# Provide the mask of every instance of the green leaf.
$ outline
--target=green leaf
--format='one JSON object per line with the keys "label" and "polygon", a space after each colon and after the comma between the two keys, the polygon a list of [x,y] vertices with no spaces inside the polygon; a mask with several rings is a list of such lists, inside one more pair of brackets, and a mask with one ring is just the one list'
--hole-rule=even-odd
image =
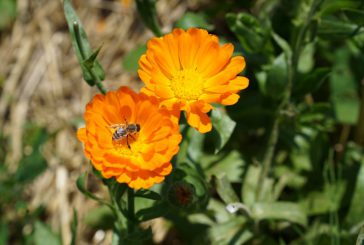
{"label": "green leaf", "polygon": [[287,62],[286,58],[284,54],[281,54],[274,60],[272,65],[268,68],[267,73],[267,79],[265,85],[265,90],[268,95],[269,96],[275,99],[280,99],[283,95],[286,84],[288,80],[287,73],[288,65],[287,67]]}
{"label": "green leaf", "polygon": [[226,16],[227,23],[231,31],[234,32],[242,46],[247,52],[252,53],[259,53],[267,51],[270,52],[272,51],[272,46],[270,42],[269,33],[268,28],[262,27],[258,20],[253,16],[247,13],[242,13],[236,14],[232,13],[228,13]]}
{"label": "green leaf", "polygon": [[192,160],[195,163],[199,163],[201,162],[201,158],[203,154],[203,150],[204,144],[205,134],[202,134],[193,128],[188,128],[187,132],[186,137],[185,136],[188,145],[187,152],[187,156],[186,156],[188,160]]}
{"label": "green leaf", "polygon": [[313,191],[307,194],[306,198],[301,201],[301,207],[306,210],[307,215],[319,215],[326,214],[330,212],[334,212],[339,210],[340,206],[340,201],[343,195],[345,187],[343,181],[334,185],[325,184],[323,191]]}
{"label": "green leaf", "polygon": [[343,11],[347,17],[348,17],[350,21],[360,26],[364,26],[364,12],[363,10],[351,9],[344,9]]}
{"label": "green leaf", "polygon": [[356,245],[363,245],[364,243],[364,226],[363,224],[362,228],[361,228],[357,238]]}
{"label": "green leaf", "polygon": [[115,230],[113,230],[112,235],[112,240],[111,245],[120,245],[121,243],[120,234]]}
{"label": "green leaf", "polygon": [[301,127],[310,127],[314,126],[315,129],[325,132],[330,132],[334,131],[335,125],[334,115],[332,106],[328,103],[315,103],[311,105],[303,105],[297,107],[298,111],[298,122]]}
{"label": "green leaf", "polygon": [[302,225],[303,226],[307,226],[307,219],[306,215],[304,211],[298,204],[290,202],[275,202],[271,203],[255,203],[251,209],[252,217],[257,220],[283,220]]}
{"label": "green leaf", "polygon": [[137,9],[141,18],[146,26],[157,36],[162,36],[163,34],[159,25],[157,16],[156,7],[156,0],[136,0]]}
{"label": "green leaf", "polygon": [[255,202],[259,176],[261,169],[262,168],[258,165],[252,165],[254,164],[250,165],[245,176],[243,185],[242,186],[241,195],[243,202],[249,206],[249,207],[253,205]]}
{"label": "green leaf", "polygon": [[232,216],[226,209],[226,204],[225,204],[221,202],[216,199],[212,198],[213,199],[210,199],[207,209],[208,210],[212,212],[212,217],[214,221],[218,223],[222,223],[226,222],[230,220]]}
{"label": "green leaf", "polygon": [[213,26],[208,23],[205,16],[201,13],[186,12],[175,24],[176,27],[181,28],[186,30],[189,28],[193,27],[202,28],[211,31],[213,28]]}
{"label": "green leaf", "polygon": [[232,218],[227,222],[216,224],[209,229],[208,234],[212,243],[218,245],[239,244],[243,244],[250,240],[253,236],[253,233],[245,227],[244,227],[246,223],[246,219],[240,216]]}
{"label": "green leaf", "polygon": [[304,46],[300,55],[298,63],[298,71],[302,73],[306,73],[311,71],[314,66],[315,60],[314,61],[315,47],[315,43],[312,42]]}
{"label": "green leaf", "polygon": [[93,64],[92,69],[89,69],[82,63],[98,51],[94,52],[93,53],[87,37],[87,36],[77,15],[71,3],[71,0],[64,0],[64,12],[69,30],[73,47],[74,48],[80,65],[82,69],[84,80],[91,86],[95,85],[96,81],[94,75],[101,81],[105,79],[105,74],[103,69],[100,63],[95,59]]}
{"label": "green leaf", "polygon": [[15,18],[16,16],[16,8],[17,8],[15,0],[1,0],[0,3],[0,30],[2,30],[8,27]]}
{"label": "green leaf", "polygon": [[333,104],[336,118],[339,122],[348,124],[352,125],[356,124],[358,119],[360,107],[360,99],[359,99],[357,83],[356,84],[355,78],[350,68],[350,52],[346,49],[338,49],[335,53],[335,62],[331,75],[330,73],[331,100]]}
{"label": "green leaf", "polygon": [[239,151],[231,151],[228,153],[222,153],[215,155],[206,155],[201,157],[200,160],[201,165],[208,176],[217,175],[221,173],[225,173],[229,181],[239,183],[243,175],[243,169],[246,164]]}
{"label": "green leaf", "polygon": [[44,158],[40,150],[41,146],[49,139],[49,136],[44,128],[35,127],[31,127],[26,134],[24,138],[25,143],[32,147],[32,151],[30,155],[23,157],[20,161],[19,166],[15,174],[15,178],[16,182],[24,184],[32,181],[46,170],[47,166],[46,160]]}
{"label": "green leaf", "polygon": [[320,37],[328,39],[336,38],[337,39],[347,37],[352,34],[353,34],[357,27],[356,25],[332,18],[328,19],[329,18],[325,19],[322,19],[320,23],[319,24],[318,32],[317,32]]}
{"label": "green leaf", "polygon": [[86,185],[86,181],[87,173],[84,173],[80,175],[77,180],[76,183],[77,188],[86,196],[91,199],[95,200],[102,204],[106,205],[112,209],[113,211],[113,206],[104,200],[103,200],[87,190]]}
{"label": "green leaf", "polygon": [[169,209],[168,204],[164,202],[162,203],[160,203],[153,206],[152,207],[139,210],[136,214],[137,219],[140,221],[145,221],[161,217],[168,213]]}
{"label": "green leaf", "polygon": [[[364,222],[364,218],[362,215],[364,212],[363,199],[364,201],[364,159],[362,159],[361,162],[355,161],[354,163],[350,163],[359,167],[354,169],[357,173],[356,182],[355,180],[354,188],[350,190],[354,193],[351,199],[350,206],[348,213],[345,219],[345,222],[349,224],[352,227],[357,226],[363,223]],[[350,173],[348,177],[352,177],[354,173]],[[360,153],[359,158],[362,157]],[[345,164],[350,164],[347,162],[345,162]]]}
{"label": "green leaf", "polygon": [[235,128],[236,124],[236,122],[231,119],[226,112],[227,111],[223,108],[216,108],[212,111],[211,116],[211,120],[213,127],[213,131],[215,138],[215,154],[217,153],[223,148],[230,138]]}
{"label": "green leaf", "polygon": [[125,70],[132,73],[138,72],[137,71],[139,67],[138,62],[140,58],[146,51],[146,45],[143,44],[136,47],[132,50],[123,58],[122,65]]}
{"label": "green leaf", "polygon": [[116,218],[113,212],[107,206],[103,205],[93,208],[86,213],[82,222],[93,229],[101,229],[105,230],[114,228],[114,223],[116,219]]}
{"label": "green leaf", "polygon": [[134,196],[137,197],[145,198],[155,200],[160,200],[162,199],[160,195],[156,192],[149,190],[145,190],[141,189],[143,190],[139,190],[135,192]]}
{"label": "green leaf", "polygon": [[[252,163],[249,167],[245,176],[244,183],[242,186],[241,192],[241,196],[244,204],[250,207],[255,203],[257,199],[256,200],[257,189],[259,186],[258,182],[261,170],[261,166],[253,164]],[[273,187],[274,189],[273,180],[270,178],[265,178],[262,183],[261,186],[262,190],[260,191],[261,193],[262,201],[268,202],[272,202],[274,197],[273,194]]]}
{"label": "green leaf", "polygon": [[231,185],[226,175],[225,174],[221,174],[221,175],[216,177],[216,190],[219,195],[221,198],[226,204],[239,202],[239,199]]}
{"label": "green leaf", "polygon": [[52,245],[61,245],[60,237],[52,232],[50,228],[42,222],[36,221],[34,228],[34,244],[37,245],[45,245],[43,244]]}
{"label": "green leaf", "polygon": [[97,50],[93,52],[90,56],[83,61],[83,65],[89,70],[92,70],[95,66],[96,59],[101,49],[101,45]]}
{"label": "green leaf", "polygon": [[277,34],[272,31],[271,34],[273,38],[278,45],[283,51],[283,52],[285,55],[287,60],[290,60],[292,55],[292,50],[288,42]]}
{"label": "green leaf", "polygon": [[355,9],[359,7],[360,3],[360,1],[346,0],[325,0],[321,8],[321,14],[319,15],[327,15],[332,14],[336,12],[340,11],[344,9]]}
{"label": "green leaf", "polygon": [[330,68],[321,67],[316,69],[312,72],[308,74],[303,76],[302,78],[297,80],[294,84],[293,92],[294,96],[302,96],[309,93],[312,93],[318,90],[326,80],[327,79],[330,72]]}

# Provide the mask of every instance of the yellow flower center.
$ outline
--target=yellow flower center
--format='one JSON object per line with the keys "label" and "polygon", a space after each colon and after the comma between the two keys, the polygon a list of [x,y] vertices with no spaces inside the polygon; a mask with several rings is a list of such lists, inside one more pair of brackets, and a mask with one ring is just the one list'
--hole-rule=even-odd
{"label": "yellow flower center", "polygon": [[197,100],[199,97],[203,92],[203,80],[201,75],[194,69],[183,69],[185,70],[180,70],[174,73],[173,75],[170,83],[170,87],[174,93],[175,97],[180,99],[189,100]]}
{"label": "yellow flower center", "polygon": [[[137,137],[137,135],[132,135],[134,136],[128,136],[128,144],[125,137],[114,142],[113,141],[114,149],[117,153],[117,154],[127,156],[137,156],[141,153],[139,153],[139,149],[142,147],[140,142],[138,142]],[[129,148],[128,146],[129,143]]]}

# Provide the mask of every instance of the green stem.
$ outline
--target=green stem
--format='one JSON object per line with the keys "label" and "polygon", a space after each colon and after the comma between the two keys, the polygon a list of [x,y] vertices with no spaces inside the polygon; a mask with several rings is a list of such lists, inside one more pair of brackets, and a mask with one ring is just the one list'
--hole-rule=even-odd
{"label": "green stem", "polygon": [[297,37],[293,45],[293,49],[291,57],[287,57],[288,76],[287,81],[282,100],[277,109],[276,114],[270,134],[268,140],[268,144],[263,160],[262,165],[262,169],[259,176],[258,181],[258,185],[256,191],[256,197],[259,202],[262,198],[262,189],[264,181],[267,177],[272,164],[274,153],[278,140],[280,119],[281,111],[289,105],[290,101],[293,83],[297,72],[298,63],[302,48],[303,41],[307,31],[310,23],[315,13],[324,0],[314,0],[307,17],[303,25],[299,30]]}
{"label": "green stem", "polygon": [[362,145],[364,146],[364,77],[361,82],[361,101],[359,117],[356,128],[355,141],[357,144]]}
{"label": "green stem", "polygon": [[262,169],[259,176],[258,181],[258,185],[256,191],[256,196],[258,201],[262,200],[262,196],[263,192],[261,191],[263,186],[263,183],[269,172],[274,154],[276,144],[277,144],[279,132],[279,121],[280,117],[277,115],[274,120],[272,129],[268,141],[268,147],[265,153],[264,158],[262,164]]}
{"label": "green stem", "polygon": [[119,201],[115,199],[114,191],[113,193],[112,188],[110,185],[107,185],[110,197],[111,198],[114,209],[114,213],[115,213],[117,219],[116,223],[118,227],[115,227],[118,229],[116,229],[119,233],[122,229],[123,226],[124,228],[123,222],[124,218],[120,209],[120,206],[118,202]]}
{"label": "green stem", "polygon": [[133,233],[134,229],[135,216],[134,212],[135,213],[134,195],[134,191],[132,188],[128,188],[127,194],[128,202],[128,232],[129,234]]}
{"label": "green stem", "polygon": [[107,91],[102,82],[91,68],[90,72],[95,81],[95,83],[100,92],[105,95],[107,92]]}

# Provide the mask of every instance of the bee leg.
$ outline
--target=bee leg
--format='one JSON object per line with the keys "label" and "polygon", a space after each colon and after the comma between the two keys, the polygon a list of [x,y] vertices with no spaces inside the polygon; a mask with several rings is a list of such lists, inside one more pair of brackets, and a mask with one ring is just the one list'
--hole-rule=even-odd
{"label": "bee leg", "polygon": [[131,148],[128,141],[128,134],[126,137],[126,142],[129,149],[131,149]]}

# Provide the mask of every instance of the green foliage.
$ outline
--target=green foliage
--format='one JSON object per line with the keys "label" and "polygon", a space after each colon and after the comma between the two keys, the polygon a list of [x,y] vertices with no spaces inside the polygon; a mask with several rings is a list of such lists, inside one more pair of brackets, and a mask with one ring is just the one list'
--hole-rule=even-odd
{"label": "green foliage", "polygon": [[359,103],[357,84],[351,70],[349,68],[349,63],[350,55],[348,50],[344,49],[340,49],[336,51],[335,56],[336,62],[333,68],[330,79],[331,91],[331,98],[333,105],[336,117],[339,122],[350,124],[354,124],[357,122],[359,113]]}
{"label": "green foliage", "polygon": [[286,85],[287,81],[287,63],[284,54],[281,54],[274,60],[271,66],[267,67],[264,71],[264,73],[261,73],[259,82],[263,93],[275,99],[280,99],[283,95],[284,89]]}
{"label": "green foliage", "polygon": [[16,11],[17,1],[15,0],[1,0],[0,3],[0,31],[8,27],[15,18],[16,16]]}
{"label": "green foliage", "polygon": [[[4,164],[6,154],[1,154],[0,175],[0,214],[1,218],[0,225],[0,244],[8,244],[14,241],[23,244],[42,244],[41,239],[46,239],[43,241],[49,241],[49,244],[59,244],[61,243],[58,235],[54,235],[46,225],[40,222],[40,216],[44,216],[46,212],[43,206],[36,206],[31,208],[28,204],[28,198],[26,192],[28,185],[33,183],[47,168],[46,160],[44,158],[41,150],[44,145],[51,137],[44,128],[28,123],[24,130],[22,151],[24,152],[15,170],[11,170]],[[9,148],[7,144],[1,144],[9,141],[0,133],[0,153],[7,153]],[[29,234],[23,234],[23,228],[26,226],[31,228]]]}
{"label": "green foliage", "polygon": [[20,162],[17,170],[14,177],[17,183],[25,184],[30,182],[34,180],[38,176],[46,170],[47,165],[45,160],[40,151],[41,146],[48,140],[48,135],[45,129],[36,127],[29,130],[29,132],[26,136],[26,143],[32,146],[32,151],[29,155],[22,158]]}
{"label": "green foliage", "polygon": [[52,245],[60,245],[61,243],[59,236],[53,233],[50,228],[46,225],[38,221],[35,223],[34,232],[34,244],[37,245],[47,244]]}
{"label": "green foliage", "polygon": [[147,27],[157,36],[162,36],[162,32],[158,22],[158,16],[157,18],[156,8],[155,3],[156,5],[156,0],[136,0],[135,3],[136,1],[137,8],[141,18],[146,26]]}
{"label": "green foliage", "polygon": [[252,215],[254,219],[261,220],[267,219],[268,220],[286,220],[290,222],[299,224],[303,226],[307,226],[307,218],[306,214],[302,208],[298,204],[289,202],[273,202],[271,203],[257,203],[253,205],[252,211]]}
{"label": "green foliage", "polygon": [[92,228],[96,230],[99,229],[105,229],[103,230],[111,229],[113,228],[113,224],[115,220],[114,214],[111,210],[111,209],[104,205],[102,205],[102,206],[91,209],[84,218],[83,223]]}
{"label": "green foliage", "polygon": [[331,71],[330,68],[321,67],[314,70],[311,73],[300,76],[296,83],[294,84],[293,91],[294,95],[298,97],[308,94],[316,92],[323,84]]}
{"label": "green foliage", "polygon": [[239,201],[239,200],[232,187],[226,175],[223,175],[216,178],[216,190],[217,192],[225,203],[234,203]]}
{"label": "green foliage", "polygon": [[363,245],[364,241],[364,227],[362,227],[358,236],[356,243],[358,245]]}
{"label": "green foliage", "polygon": [[[242,52],[247,59],[248,68],[245,74],[250,80],[250,87],[241,94],[239,104],[227,108],[229,117],[226,121],[218,116],[225,108],[218,108],[210,114],[215,130],[204,136],[191,129],[183,130],[184,136],[176,164],[186,163],[208,182],[211,194],[206,212],[185,214],[194,225],[206,225],[201,236],[206,234],[211,244],[331,244],[348,244],[356,239],[362,220],[360,213],[364,212],[359,200],[363,199],[361,188],[362,164],[360,159],[364,159],[362,147],[353,143],[353,135],[344,133],[343,124],[357,126],[360,104],[359,82],[364,76],[358,67],[364,44],[361,38],[362,6],[356,1],[329,1],[312,0],[308,1],[264,1],[252,11],[232,12],[225,14],[227,25],[233,33],[237,39],[235,50]],[[274,144],[270,161],[272,165],[266,175],[262,174],[270,144]],[[201,14],[211,20],[221,5],[217,4]],[[170,212],[167,216],[176,227],[180,227],[181,220],[172,218]],[[235,4],[225,3],[225,7],[234,9]],[[192,174],[182,168],[181,176]],[[273,133],[277,134],[276,140],[270,140]],[[274,121],[278,122],[278,128],[272,127]],[[189,240],[201,239],[199,235]],[[219,31],[218,25],[213,29]]]}
{"label": "green foliage", "polygon": [[211,121],[214,129],[212,133],[214,137],[215,151],[215,153],[217,153],[223,148],[230,138],[235,128],[236,124],[227,114],[226,111],[221,108],[216,108],[212,111],[211,116]]}
{"label": "green foliage", "polygon": [[364,12],[363,10],[351,9],[344,9],[343,11],[348,18],[352,23],[354,23],[359,26],[364,26]]}
{"label": "green foliage", "polygon": [[333,39],[331,38],[337,39],[346,37],[352,34],[353,34],[357,27],[357,25],[349,23],[339,20],[336,18],[326,18],[328,19],[323,19],[319,26],[318,33],[319,36],[326,39]]}
{"label": "green foliage", "polygon": [[73,245],[76,245],[77,237],[78,218],[78,215],[76,210],[74,209],[73,215],[73,219],[71,225],[71,232],[72,236],[71,243],[69,244]]}
{"label": "green foliage", "polygon": [[64,4],[64,12],[69,30],[73,47],[75,51],[80,65],[82,69],[84,79],[90,86],[94,86],[96,84],[97,80],[102,81],[105,77],[105,73],[100,63],[96,59],[97,56],[100,50],[100,48],[93,52],[89,43],[87,36],[77,15],[71,3],[71,0],[65,0],[63,4]]}
{"label": "green foliage", "polygon": [[251,53],[260,52],[269,52],[271,49],[271,45],[269,37],[269,29],[264,28],[257,19],[253,16],[246,13],[242,13],[236,14],[230,13],[226,15],[226,19],[230,29],[235,33],[242,46],[246,51]]}
{"label": "green foliage", "polygon": [[[363,104],[363,94],[360,90],[363,78],[364,22],[364,2],[344,0],[218,1],[193,7],[193,12],[187,12],[173,25],[181,28],[198,27],[212,30],[224,42],[233,42],[236,54],[241,54],[246,58],[247,67],[243,74],[251,80],[249,88],[241,92],[239,101],[235,106],[224,107],[215,105],[209,116],[213,125],[213,131],[204,135],[187,126],[182,114],[181,131],[183,138],[178,155],[172,160],[173,170],[163,183],[148,190],[130,191],[125,184],[119,184],[113,179],[104,179],[96,169],[94,173],[108,189],[110,198],[93,194],[87,184],[88,174],[83,174],[77,179],[76,186],[87,197],[100,203],[81,220],[91,229],[113,230],[112,244],[147,243],[151,241],[152,229],[141,229],[139,223],[161,217],[168,221],[169,235],[185,244],[350,244],[363,242],[363,225],[364,175],[364,148],[354,135],[363,125],[358,122]],[[41,206],[29,211],[23,189],[46,170],[47,164],[40,150],[50,137],[44,129],[30,126],[24,141],[32,150],[22,157],[18,168],[12,174],[5,165],[0,165],[0,209],[2,218],[0,222],[0,244],[14,242],[22,244],[60,244],[61,240],[40,217],[47,213]],[[105,74],[97,58],[101,48],[93,51],[70,0],[64,0],[64,10],[73,45],[85,79],[91,85],[98,85],[104,78]],[[154,0],[136,0],[137,9],[145,25],[157,36],[162,36]],[[130,73],[136,73],[139,59],[146,49],[146,45],[140,45],[126,55],[122,62],[123,68]],[[13,16],[14,1],[2,1],[1,8],[0,26],[11,23]],[[2,155],[9,150],[7,138],[1,133],[0,160],[7,160]],[[76,244],[78,217],[74,211],[72,230],[72,244]],[[24,225],[31,226],[31,233],[22,234]]]}
{"label": "green foliage", "polygon": [[86,187],[86,183],[87,173],[84,173],[80,176],[79,176],[76,182],[77,187],[79,191],[80,191],[86,196],[89,198],[99,202],[101,204],[103,204],[110,207],[112,209],[113,209],[112,205],[105,201],[103,199],[96,196],[92,193],[88,191]]}
{"label": "green foliage", "polygon": [[206,18],[207,17],[200,13],[199,14],[191,12],[187,12],[175,23],[175,27],[181,28],[187,30],[188,28],[195,27],[202,28],[208,30],[212,30],[213,28],[213,26],[209,24]]}
{"label": "green foliage", "polygon": [[146,50],[146,45],[142,45],[138,46],[129,52],[124,58],[122,62],[122,65],[125,70],[129,72],[135,72],[137,71],[139,67],[138,62],[142,54],[144,54]]}
{"label": "green foliage", "polygon": [[221,153],[212,155],[208,154],[199,157],[200,163],[206,175],[209,176],[215,175],[216,176],[221,173],[225,173],[230,182],[240,183],[244,171],[243,169],[246,164],[240,153],[237,151],[232,151],[228,153]]}
{"label": "green foliage", "polygon": [[156,192],[149,190],[138,190],[137,192],[136,190],[135,197],[141,197],[154,200],[157,201],[162,199],[160,195]]}

